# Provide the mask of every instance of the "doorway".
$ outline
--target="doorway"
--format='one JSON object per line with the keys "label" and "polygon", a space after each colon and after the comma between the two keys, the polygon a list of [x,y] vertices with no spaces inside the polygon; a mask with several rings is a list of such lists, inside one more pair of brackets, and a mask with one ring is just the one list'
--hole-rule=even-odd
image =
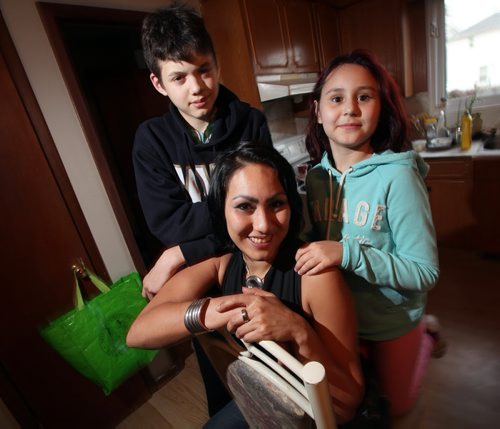
{"label": "doorway", "polygon": [[[38,329],[74,307],[73,300],[75,292],[71,267],[80,258],[104,279],[109,280],[106,269],[74,193],[49,131],[0,12],[0,142],[2,153],[0,160],[0,180],[4,186],[0,195],[2,222],[0,233],[3,247],[2,258],[2,308],[0,312],[0,335],[2,342],[0,349],[0,396],[22,428],[64,428],[113,427],[150,397],[149,379],[135,374],[109,396],[105,396],[100,388],[82,376],[63,360],[40,336]],[[84,287],[86,297],[96,292]]]}
{"label": "doorway", "polygon": [[38,3],[39,10],[58,62],[82,123],[87,140],[126,242],[135,264],[142,273],[155,261],[163,246],[150,232],[146,224],[138,198],[131,156],[135,132],[139,124],[150,117],[163,115],[168,107],[168,100],[156,92],[149,81],[149,72],[143,60],[140,37],[142,21],[146,13],[141,12],[45,3]]}

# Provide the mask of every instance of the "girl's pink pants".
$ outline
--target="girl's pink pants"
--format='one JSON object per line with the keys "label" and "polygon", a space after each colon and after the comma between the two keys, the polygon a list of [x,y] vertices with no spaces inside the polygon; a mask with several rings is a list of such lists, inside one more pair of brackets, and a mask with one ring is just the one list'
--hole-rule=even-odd
{"label": "girl's pink pants", "polygon": [[398,416],[405,414],[412,408],[417,398],[424,377],[434,344],[433,338],[427,333],[424,321],[402,336],[394,339],[381,341],[360,340],[361,353],[373,363],[380,386],[388,401],[391,415]]}

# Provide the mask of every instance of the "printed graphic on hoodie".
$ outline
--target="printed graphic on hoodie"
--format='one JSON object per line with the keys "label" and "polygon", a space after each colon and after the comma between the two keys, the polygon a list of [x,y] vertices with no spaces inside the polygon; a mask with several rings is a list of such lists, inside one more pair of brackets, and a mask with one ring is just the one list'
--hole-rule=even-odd
{"label": "printed graphic on hoodie", "polygon": [[346,198],[342,198],[338,211],[334,207],[330,207],[329,200],[325,198],[323,201],[315,200],[311,203],[314,222],[327,221],[348,224],[352,224],[361,228],[370,223],[370,229],[378,232],[381,228],[381,223],[385,217],[386,206],[382,204],[376,204],[371,207],[370,203],[363,200],[356,202],[352,202],[354,209],[349,215],[349,208],[351,205]]}
{"label": "printed graphic on hoodie", "polygon": [[216,163],[211,163],[207,165],[195,165],[194,169],[188,165],[182,165],[174,164],[175,170],[181,182],[191,198],[192,202],[198,202],[202,201],[203,197],[207,195],[209,187],[209,183],[210,175]]}

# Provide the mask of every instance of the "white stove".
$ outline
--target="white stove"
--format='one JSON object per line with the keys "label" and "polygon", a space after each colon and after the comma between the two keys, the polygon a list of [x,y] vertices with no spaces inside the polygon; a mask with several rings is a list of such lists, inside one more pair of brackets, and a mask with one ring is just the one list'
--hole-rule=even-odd
{"label": "white stove", "polygon": [[307,201],[304,181],[305,177],[298,172],[298,166],[311,160],[305,146],[305,138],[304,134],[288,137],[281,138],[273,133],[273,143],[275,147],[288,161],[294,168],[297,179],[297,188],[302,199],[303,205],[303,211],[304,231],[308,231],[311,229],[311,225],[307,209]]}
{"label": "white stove", "polygon": [[294,168],[297,173],[297,166],[310,160],[310,158],[305,146],[305,136],[301,134],[293,136],[281,138],[275,138],[278,136],[273,136],[274,147],[283,155]]}

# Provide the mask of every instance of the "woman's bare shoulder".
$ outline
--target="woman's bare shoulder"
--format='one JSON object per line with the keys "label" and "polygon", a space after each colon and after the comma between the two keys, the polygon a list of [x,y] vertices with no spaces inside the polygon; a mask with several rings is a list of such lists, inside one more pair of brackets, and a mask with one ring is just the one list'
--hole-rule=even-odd
{"label": "woman's bare shoulder", "polygon": [[309,312],[314,304],[325,302],[332,302],[332,300],[344,299],[344,295],[348,292],[346,285],[341,272],[338,268],[329,268],[319,273],[312,275],[303,275],[301,278],[302,300],[304,309]]}
{"label": "woman's bare shoulder", "polygon": [[324,285],[332,287],[339,287],[340,284],[344,285],[344,280],[340,269],[336,267],[328,268],[314,275],[304,275],[301,277],[302,281],[302,286],[308,288],[317,287],[315,286]]}
{"label": "woman's bare shoulder", "polygon": [[217,265],[218,277],[219,285],[222,285],[223,279],[228,265],[231,258],[233,254],[231,253],[227,253],[217,258]]}

